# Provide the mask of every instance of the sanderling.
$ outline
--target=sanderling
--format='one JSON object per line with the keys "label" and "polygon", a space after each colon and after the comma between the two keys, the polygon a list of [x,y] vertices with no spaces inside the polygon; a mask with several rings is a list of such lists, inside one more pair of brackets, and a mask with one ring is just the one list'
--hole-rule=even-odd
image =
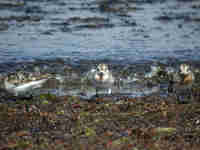
{"label": "sanderling", "polygon": [[160,71],[161,73],[161,67],[159,66],[152,65],[151,67],[151,71],[146,74],[145,75],[146,78],[151,78],[158,75],[159,73]]}
{"label": "sanderling", "polygon": [[190,82],[194,81],[195,77],[192,71],[191,70],[189,65],[185,64],[181,64],[180,67],[180,73],[182,76],[182,82],[185,83],[192,83]]}
{"label": "sanderling", "polygon": [[115,79],[112,74],[112,72],[110,72],[107,64],[100,64],[96,67],[98,68],[94,71],[93,70],[94,75],[93,73],[93,78],[92,82],[93,84],[96,88],[96,95],[98,95],[98,89],[101,88],[108,88],[108,94],[111,94],[112,90],[111,91],[111,86],[114,84],[115,80]]}
{"label": "sanderling", "polygon": [[175,94],[175,96],[177,96],[180,101],[183,101],[185,96],[187,96],[187,100],[189,95],[190,97],[192,94],[192,88],[194,83],[193,81],[195,80],[195,76],[192,70],[191,71],[191,67],[187,64],[181,64],[179,68],[179,71],[175,72],[173,75],[173,80],[170,81],[168,88],[168,92],[171,93]]}
{"label": "sanderling", "polygon": [[41,87],[41,85],[47,81],[47,80],[52,77],[48,74],[44,74],[38,75],[37,76],[33,73],[29,72],[20,71],[18,72],[12,73],[7,75],[4,79],[4,88],[8,91],[16,95],[18,95],[18,93],[27,91],[31,89]]}

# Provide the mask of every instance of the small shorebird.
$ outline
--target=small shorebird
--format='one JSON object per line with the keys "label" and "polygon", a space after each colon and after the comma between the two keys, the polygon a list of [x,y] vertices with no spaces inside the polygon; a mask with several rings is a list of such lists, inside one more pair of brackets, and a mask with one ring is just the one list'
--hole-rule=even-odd
{"label": "small shorebird", "polygon": [[190,90],[191,86],[192,88],[193,82],[195,79],[194,73],[191,70],[190,66],[187,64],[181,64],[179,70],[181,71],[174,73],[172,78],[173,78],[170,82],[170,84],[168,88],[168,91],[172,92],[174,91],[178,92],[176,91],[184,91],[184,89],[188,91],[189,88]]}
{"label": "small shorebird", "polygon": [[98,68],[94,71],[93,77],[93,81],[91,82],[95,85],[96,89],[96,95],[98,95],[98,89],[101,88],[108,88],[108,94],[111,94],[112,90],[111,91],[111,86],[114,84],[115,80],[115,79],[112,74],[109,70],[108,65],[106,64],[100,64],[96,67]]}
{"label": "small shorebird", "polygon": [[43,83],[45,83],[50,77],[51,76],[47,74],[47,75],[34,76],[34,74],[26,72],[21,71],[11,74],[8,75],[8,76],[4,78],[4,88],[8,91],[16,95],[17,95],[21,92],[24,92],[34,88],[40,87]]}
{"label": "small shorebird", "polygon": [[195,77],[192,71],[191,70],[189,65],[185,64],[181,64],[180,67],[180,73],[182,76],[182,83],[185,84],[190,83],[195,80]]}

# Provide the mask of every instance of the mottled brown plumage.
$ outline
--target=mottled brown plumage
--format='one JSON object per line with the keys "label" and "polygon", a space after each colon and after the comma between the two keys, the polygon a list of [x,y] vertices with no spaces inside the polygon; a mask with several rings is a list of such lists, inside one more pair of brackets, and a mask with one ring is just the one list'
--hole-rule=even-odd
{"label": "mottled brown plumage", "polygon": [[180,67],[180,73],[182,77],[182,81],[180,81],[184,84],[187,84],[193,82],[195,78],[194,74],[193,73],[190,69],[190,66],[186,64],[181,64]]}

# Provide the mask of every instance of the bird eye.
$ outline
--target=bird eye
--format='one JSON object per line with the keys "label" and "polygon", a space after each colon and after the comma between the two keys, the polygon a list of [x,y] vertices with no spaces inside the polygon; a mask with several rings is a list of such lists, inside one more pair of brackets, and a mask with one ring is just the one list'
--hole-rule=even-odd
{"label": "bird eye", "polygon": [[97,67],[97,71],[100,71],[100,69],[101,68]]}

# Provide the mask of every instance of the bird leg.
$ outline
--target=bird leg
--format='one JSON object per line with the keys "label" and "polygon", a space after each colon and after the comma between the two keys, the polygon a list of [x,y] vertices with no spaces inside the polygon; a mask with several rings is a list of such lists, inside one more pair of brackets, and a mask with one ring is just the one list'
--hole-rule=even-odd
{"label": "bird leg", "polygon": [[108,88],[108,93],[109,95],[113,93],[112,92],[111,88]]}
{"label": "bird leg", "polygon": [[98,90],[96,87],[96,95],[94,96],[99,97]]}

